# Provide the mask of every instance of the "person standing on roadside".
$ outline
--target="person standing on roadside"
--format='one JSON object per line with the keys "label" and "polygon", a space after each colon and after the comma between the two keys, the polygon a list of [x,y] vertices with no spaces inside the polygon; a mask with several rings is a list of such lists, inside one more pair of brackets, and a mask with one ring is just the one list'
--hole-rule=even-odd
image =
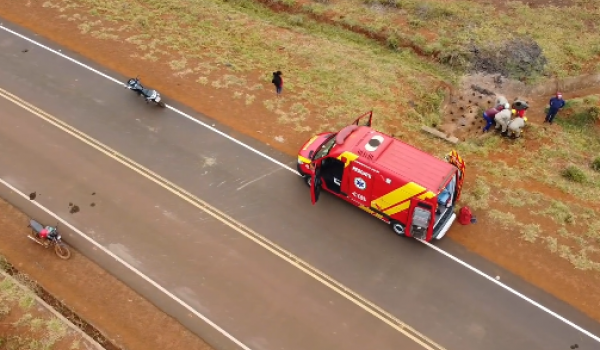
{"label": "person standing on roadside", "polygon": [[560,92],[557,92],[556,96],[551,98],[549,102],[549,110],[544,122],[549,122],[547,123],[552,124],[554,119],[556,116],[559,110],[563,108],[566,104]]}
{"label": "person standing on roadside", "polygon": [[283,80],[282,75],[283,75],[281,71],[275,71],[277,72],[273,72],[273,77],[272,82],[275,86],[276,88],[276,92],[278,97],[281,95],[283,87]]}
{"label": "person standing on roadside", "polygon": [[483,129],[483,133],[488,132],[490,128],[493,124],[495,115],[501,111],[504,107],[505,106],[500,105],[499,106],[493,107],[483,112],[483,118],[485,119],[486,123],[485,127]]}

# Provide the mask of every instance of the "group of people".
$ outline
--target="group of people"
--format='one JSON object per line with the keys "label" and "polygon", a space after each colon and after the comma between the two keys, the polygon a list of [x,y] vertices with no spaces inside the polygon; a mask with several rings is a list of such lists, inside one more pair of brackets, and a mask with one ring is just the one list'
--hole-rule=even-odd
{"label": "group of people", "polygon": [[[526,111],[529,107],[527,102],[516,98],[511,105],[504,96],[499,95],[496,99],[495,106],[482,113],[486,123],[482,131],[487,133],[493,124],[496,130],[501,130],[501,134],[506,137],[519,138],[527,121],[525,115]],[[550,99],[548,111],[544,123],[552,124],[559,110],[563,108],[566,104],[561,93],[557,92],[555,96]]]}
{"label": "group of people", "polygon": [[491,126],[495,124],[495,130],[501,130],[502,136],[508,137],[519,138],[527,120],[525,116],[526,111],[529,107],[527,102],[516,98],[513,103],[509,103],[505,96],[500,95],[496,97],[495,106],[483,112],[483,117],[486,122],[482,132],[488,132]]}
{"label": "group of people", "polygon": [[[483,117],[487,123],[483,128],[484,133],[488,132],[493,124],[496,130],[501,130],[501,135],[505,137],[520,138],[522,133],[522,130],[526,124],[527,120],[525,116],[526,110],[529,108],[528,103],[529,102],[516,98],[511,105],[503,95],[498,95],[495,102],[495,106],[483,112]],[[552,124],[559,110],[565,106],[565,102],[560,92],[557,92],[555,96],[550,99],[548,112],[545,119],[544,123]],[[283,89],[283,74],[280,70],[273,73],[272,83],[275,86],[277,97],[280,97]]]}

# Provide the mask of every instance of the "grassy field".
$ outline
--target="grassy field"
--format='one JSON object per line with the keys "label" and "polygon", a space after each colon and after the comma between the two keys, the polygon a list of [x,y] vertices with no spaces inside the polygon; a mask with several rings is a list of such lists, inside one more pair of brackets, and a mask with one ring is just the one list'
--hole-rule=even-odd
{"label": "grassy field", "polygon": [[[388,49],[357,34],[332,26],[321,24],[301,15],[275,15],[263,6],[249,0],[218,1],[151,0],[143,2],[128,0],[116,0],[100,2],[88,0],[50,0],[42,5],[65,12],[61,17],[77,23],[79,30],[96,38],[123,41],[137,45],[138,50],[133,56],[149,62],[167,60],[174,75],[195,81],[200,85],[230,91],[231,98],[244,101],[246,105],[262,104],[266,109],[276,114],[279,123],[298,132],[318,131],[344,124],[357,113],[374,107],[380,127],[393,129],[398,113],[405,113],[409,118],[403,119],[403,127],[416,129],[424,119],[435,119],[441,98],[437,89],[439,79],[452,80],[453,74],[444,68],[422,60],[410,51],[396,52]],[[286,94],[284,99],[255,100],[257,92],[270,86],[271,72],[278,69],[284,70]]]}
{"label": "grassy field", "polygon": [[[516,0],[494,4],[460,0],[312,0],[261,0],[266,3],[276,2],[309,15],[320,17],[354,30],[379,38],[391,48],[411,47],[439,62],[464,70],[479,57],[494,61],[496,51],[503,52],[501,56],[509,56],[515,51],[524,51],[513,57],[518,58],[532,50],[531,43],[536,42],[542,50],[547,72],[561,77],[600,70],[600,65],[596,59],[600,53],[600,43],[597,39],[598,26],[597,19],[600,14],[600,0],[574,0],[569,7],[530,6]],[[505,71],[516,77],[536,78],[544,73],[542,69],[533,67],[527,68],[509,60]],[[479,52],[474,55],[474,48]]]}
{"label": "grassy field", "polygon": [[[488,219],[507,229],[519,232],[522,239],[530,243],[544,246],[548,251],[567,260],[577,269],[600,272],[600,204],[597,200],[600,196],[600,96],[593,95],[582,98],[570,100],[557,119],[562,128],[554,129],[531,125],[529,139],[506,146],[501,154],[494,152],[499,146],[498,138],[490,139],[485,142],[468,142],[461,145],[464,154],[491,156],[489,160],[483,160],[476,165],[478,177],[462,200],[472,207],[485,211]],[[530,145],[537,145],[537,150]],[[525,142],[530,143],[527,148]]]}
{"label": "grassy field", "polygon": [[[89,344],[83,344],[87,341],[74,332],[60,319],[38,304],[32,291],[20,287],[13,279],[0,275],[0,349],[13,350],[23,349],[32,350],[65,350],[90,349]],[[26,278],[22,282],[27,283]]]}

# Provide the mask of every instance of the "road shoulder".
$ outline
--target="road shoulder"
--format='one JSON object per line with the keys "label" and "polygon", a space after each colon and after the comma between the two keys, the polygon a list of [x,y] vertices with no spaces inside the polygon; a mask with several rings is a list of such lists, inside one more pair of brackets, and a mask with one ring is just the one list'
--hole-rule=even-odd
{"label": "road shoulder", "polygon": [[77,252],[73,252],[72,258],[68,261],[63,261],[26,239],[28,217],[6,201],[0,199],[0,234],[4,239],[0,240],[0,253],[21,273],[25,274],[35,281],[46,291],[62,301],[67,307],[96,328],[112,343],[122,349],[134,350],[161,349],[184,349],[213,350],[210,346],[189,331],[174,319],[168,316],[96,264]]}

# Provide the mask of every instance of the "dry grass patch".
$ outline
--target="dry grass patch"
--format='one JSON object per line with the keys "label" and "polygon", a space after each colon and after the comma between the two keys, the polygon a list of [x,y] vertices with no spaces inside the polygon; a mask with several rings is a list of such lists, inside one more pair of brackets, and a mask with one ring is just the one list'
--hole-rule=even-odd
{"label": "dry grass patch", "polygon": [[[529,192],[525,189],[502,189],[498,191],[494,189],[487,191],[488,185],[483,191],[481,182],[476,188],[478,193],[500,193],[504,195],[489,203],[485,215],[492,225],[513,232],[518,233],[518,237],[531,244],[540,245],[551,252],[567,260],[577,269],[600,271],[600,255],[595,253],[600,252],[600,214],[591,208],[576,204],[563,202],[542,194]],[[508,209],[500,210],[494,207],[501,204],[505,209],[508,203]],[[490,198],[489,194],[481,197]],[[469,198],[474,203],[478,203]]]}
{"label": "dry grass patch", "polygon": [[547,208],[546,208],[535,213],[537,214],[546,216],[550,218],[556,223],[560,225],[570,224],[574,224],[576,218],[575,214],[571,211],[570,207],[564,203],[556,200],[552,200]]}
{"label": "dry grass patch", "polygon": [[[452,79],[452,75],[442,68],[423,61],[411,52],[393,52],[355,33],[295,15],[277,14],[250,0],[237,0],[223,1],[149,0],[142,3],[134,0],[109,0],[102,2],[87,0],[54,0],[48,4],[62,12],[68,7],[76,8],[77,13],[68,15],[68,19],[77,22],[82,34],[101,33],[106,40],[126,41],[137,46],[139,50],[131,54],[142,60],[160,60],[166,62],[174,74],[217,89],[231,89],[232,97],[241,98],[247,106],[254,104],[257,97],[252,91],[270,87],[271,73],[278,69],[284,71],[286,103],[276,108],[289,117],[278,118],[284,124],[291,122],[290,129],[306,129],[306,124],[336,125],[338,121],[346,123],[356,114],[372,108],[377,108],[375,122],[378,129],[389,132],[401,129],[417,130],[422,123],[435,124],[439,122],[438,108],[443,96],[436,87],[439,79]],[[252,72],[264,72],[258,79]]]}
{"label": "dry grass patch", "polygon": [[466,187],[461,197],[460,201],[474,209],[486,209],[489,207],[490,197],[490,193],[491,189],[486,178],[481,176],[477,176],[474,185],[470,187]]}
{"label": "dry grass patch", "polygon": [[[305,2],[302,8],[306,13],[323,16],[341,25],[368,33],[378,34],[390,48],[395,49],[401,46],[414,46],[425,55],[433,56],[440,62],[463,69],[485,57],[494,61],[492,56],[486,57],[485,53],[494,49],[493,45],[511,42],[512,49],[519,47],[515,60],[504,60],[498,68],[517,76],[538,75],[545,71],[563,76],[576,74],[586,70],[598,70],[600,66],[591,64],[600,52],[600,44],[597,40],[598,25],[596,19],[600,14],[600,0],[574,1],[571,7],[531,7],[521,2],[503,2],[501,10],[496,6],[481,2],[461,0],[332,0],[326,4]],[[519,55],[531,56],[526,60],[519,60]],[[292,6],[298,1],[290,0],[285,3]],[[476,47],[479,53],[472,53]],[[522,46],[518,42],[527,43]],[[532,61],[538,58],[539,62]]]}
{"label": "dry grass patch", "polygon": [[88,349],[90,345],[84,343],[80,336],[76,334],[60,319],[38,305],[33,292],[22,288],[12,279],[0,275],[0,348],[4,349],[51,350],[65,350]]}

